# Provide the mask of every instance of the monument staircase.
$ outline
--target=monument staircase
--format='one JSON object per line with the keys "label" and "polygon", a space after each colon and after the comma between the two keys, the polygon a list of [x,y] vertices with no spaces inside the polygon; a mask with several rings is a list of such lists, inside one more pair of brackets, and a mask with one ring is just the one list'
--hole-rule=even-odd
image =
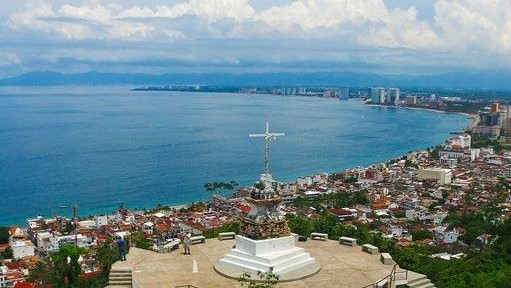
{"label": "monument staircase", "polygon": [[378,287],[401,288],[437,288],[426,275],[425,275],[408,270],[402,269],[396,264],[395,264],[390,274],[380,279],[374,283],[361,288],[374,288]]}
{"label": "monument staircase", "polygon": [[432,283],[430,279],[428,279],[425,275],[421,275],[421,276],[412,280],[408,281],[407,287],[412,288],[435,288],[436,286]]}
{"label": "monument staircase", "polygon": [[132,269],[128,267],[112,267],[109,274],[109,279],[107,288],[108,287],[115,288],[119,288],[123,287],[130,288],[132,287]]}

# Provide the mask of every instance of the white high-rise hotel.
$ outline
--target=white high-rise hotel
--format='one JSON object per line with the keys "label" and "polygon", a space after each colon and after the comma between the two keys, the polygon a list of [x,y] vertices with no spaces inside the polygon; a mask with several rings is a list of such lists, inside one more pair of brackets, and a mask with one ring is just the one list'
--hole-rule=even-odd
{"label": "white high-rise hotel", "polygon": [[371,103],[378,104],[385,104],[396,105],[400,100],[400,92],[399,88],[387,88],[387,89],[380,87],[376,87],[374,88],[370,88],[368,97],[369,96],[371,100]]}

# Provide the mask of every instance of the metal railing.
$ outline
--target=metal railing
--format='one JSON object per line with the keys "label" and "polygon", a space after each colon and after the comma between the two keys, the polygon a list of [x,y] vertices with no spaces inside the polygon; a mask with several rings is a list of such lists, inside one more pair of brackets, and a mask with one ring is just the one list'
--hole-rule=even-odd
{"label": "metal railing", "polygon": [[397,271],[398,264],[395,264],[389,275],[385,276],[381,278],[375,282],[366,286],[362,287],[363,288],[368,288],[377,287],[378,284],[388,279],[388,283],[387,283],[386,287],[392,287],[392,282],[393,284],[396,280],[396,274],[405,274],[405,278],[401,280],[407,280],[408,278],[408,270],[401,271]]}
{"label": "metal railing", "polygon": [[177,285],[179,286],[175,286],[175,288],[199,288],[199,287],[191,285]]}

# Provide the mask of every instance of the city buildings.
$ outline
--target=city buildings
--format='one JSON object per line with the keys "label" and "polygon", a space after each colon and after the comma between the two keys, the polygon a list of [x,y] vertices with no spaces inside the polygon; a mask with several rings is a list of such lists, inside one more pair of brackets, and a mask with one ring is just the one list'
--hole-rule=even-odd
{"label": "city buildings", "polygon": [[349,98],[349,88],[345,87],[339,89],[339,99],[342,100],[348,100]]}
{"label": "city buildings", "polygon": [[418,179],[421,180],[435,180],[441,185],[451,184],[452,175],[452,171],[451,169],[447,169],[434,167],[426,168],[420,167],[418,173]]}

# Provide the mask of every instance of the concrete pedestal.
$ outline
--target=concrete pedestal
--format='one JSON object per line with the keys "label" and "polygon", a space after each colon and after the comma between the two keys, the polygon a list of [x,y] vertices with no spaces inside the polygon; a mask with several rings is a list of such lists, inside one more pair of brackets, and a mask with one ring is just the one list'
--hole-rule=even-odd
{"label": "concrete pedestal", "polygon": [[273,266],[273,272],[279,275],[281,281],[289,281],[301,279],[312,275],[318,272],[320,268],[314,259],[301,248],[294,246],[295,236],[290,236],[261,240],[253,240],[249,238],[238,235],[236,235],[235,241],[236,247],[223,257],[216,262],[214,266],[216,271],[225,276],[237,279],[245,272],[252,274],[252,279],[258,279],[257,275],[257,271],[266,272]]}

